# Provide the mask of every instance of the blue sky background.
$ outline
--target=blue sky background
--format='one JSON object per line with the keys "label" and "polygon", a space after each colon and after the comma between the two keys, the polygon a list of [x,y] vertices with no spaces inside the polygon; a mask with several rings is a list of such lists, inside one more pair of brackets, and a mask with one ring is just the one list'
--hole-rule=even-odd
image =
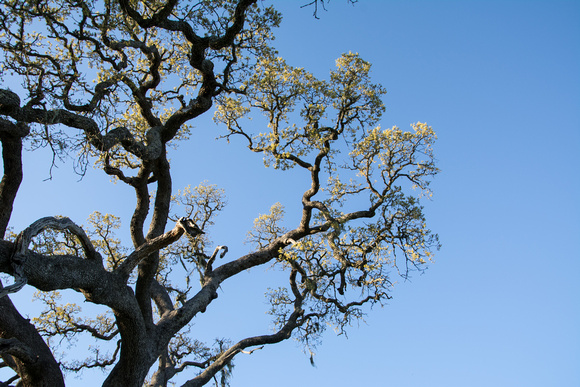
{"label": "blue sky background", "polygon": [[[300,9],[304,1],[280,1],[284,19],[274,44],[291,65],[302,67],[325,78],[340,53],[354,51],[373,64],[373,79],[387,88],[382,127],[398,126],[406,130],[412,122],[427,122],[439,135],[435,150],[441,172],[433,183],[434,199],[425,203],[430,228],[439,234],[443,247],[426,273],[398,283],[387,306],[370,311],[365,323],[351,329],[347,338],[328,331],[312,365],[296,343],[290,341],[237,357],[232,386],[442,386],[576,387],[580,385],[580,204],[580,1],[395,1],[361,0],[354,7],[343,0],[335,0],[314,20],[311,8]],[[192,139],[172,155],[175,189],[206,180],[225,188],[229,204],[212,233],[216,243],[231,246],[226,259],[233,259],[250,249],[242,242],[255,217],[278,201],[286,206],[289,225],[296,224],[291,208],[298,208],[307,176],[264,169],[260,156],[246,151],[241,142],[214,141],[220,130],[209,119],[195,124]],[[43,181],[48,175],[49,154],[37,152],[26,155],[25,178],[11,224],[17,232],[41,216],[63,214],[82,224],[93,210],[121,215],[127,225],[133,206],[131,190],[120,184],[99,190],[108,177],[96,170],[81,181],[71,173],[71,164],[61,164],[50,181]],[[273,271],[256,270],[224,284],[219,300],[193,325],[192,332],[203,337],[228,336],[235,339],[268,332],[264,289],[284,277]],[[87,386],[103,377],[98,372],[67,380],[69,385]],[[30,289],[11,298],[29,304]]]}

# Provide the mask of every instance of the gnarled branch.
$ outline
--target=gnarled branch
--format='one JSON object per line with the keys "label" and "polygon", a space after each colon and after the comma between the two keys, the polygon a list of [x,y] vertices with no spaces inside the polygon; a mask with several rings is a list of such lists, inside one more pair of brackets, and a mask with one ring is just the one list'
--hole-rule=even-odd
{"label": "gnarled branch", "polygon": [[21,342],[16,338],[12,338],[8,339],[0,338],[0,355],[9,355],[14,357],[26,363],[34,363],[37,358],[32,350],[26,345]]}
{"label": "gnarled branch", "polygon": [[163,248],[177,241],[184,233],[193,238],[203,233],[203,231],[189,219],[184,218],[180,218],[173,229],[151,240],[146,242],[129,255],[119,266],[115,271],[116,272],[125,278],[127,278],[135,267],[150,254]]}
{"label": "gnarled branch", "polygon": [[82,228],[77,225],[68,218],[62,218],[47,217],[37,220],[18,235],[11,258],[13,271],[13,275],[15,280],[14,284],[7,286],[0,290],[0,298],[6,296],[7,294],[17,292],[27,283],[27,279],[24,273],[24,265],[29,244],[34,237],[46,229],[67,230],[78,238],[86,255],[87,259],[95,261],[102,262],[102,257],[95,249],[90,240]]}

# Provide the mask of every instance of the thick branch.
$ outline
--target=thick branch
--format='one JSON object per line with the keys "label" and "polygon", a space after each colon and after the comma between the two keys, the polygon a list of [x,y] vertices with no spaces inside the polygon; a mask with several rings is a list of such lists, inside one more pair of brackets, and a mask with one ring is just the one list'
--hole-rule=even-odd
{"label": "thick branch", "polygon": [[159,310],[159,315],[162,315],[175,309],[174,308],[172,301],[165,287],[161,285],[158,281],[152,281],[151,288],[151,296],[156,305]]}
{"label": "thick branch", "polygon": [[[171,192],[172,186],[171,175],[169,171],[169,163],[166,157],[165,147],[163,147],[162,157],[152,163],[152,170],[157,182],[157,191],[155,197],[154,207],[149,229],[146,238],[147,242],[159,237],[164,231],[168,220],[171,198]],[[157,273],[159,264],[159,249],[148,254],[148,258],[139,260],[137,281],[135,288],[135,295],[143,316],[150,329],[153,325],[153,312],[151,302],[151,287]],[[182,217],[177,223],[180,229],[189,233],[195,231],[188,229],[194,226],[201,232],[196,225],[190,226],[191,221]]]}
{"label": "thick branch", "polygon": [[33,363],[36,361],[36,357],[31,349],[27,346],[15,338],[7,339],[0,338],[0,355],[10,355],[17,358],[22,361],[26,363]]}
{"label": "thick branch", "polygon": [[163,7],[149,19],[144,18],[133,8],[131,6],[127,0],[120,0],[119,3],[124,12],[128,15],[143,28],[147,28],[155,26],[158,26],[164,22],[171,13],[173,9],[177,3],[177,0],[171,0],[166,3],[164,7]]}
{"label": "thick branch", "polygon": [[189,219],[181,218],[176,224],[174,228],[158,237],[146,242],[138,248],[126,258],[124,262],[119,265],[115,272],[124,278],[128,278],[133,269],[144,259],[152,253],[157,251],[175,242],[186,232],[191,236],[195,237],[203,232]]}
{"label": "thick branch", "polygon": [[[19,108],[16,104],[19,100],[16,94],[7,90],[0,90],[0,114],[5,114],[20,122],[27,123],[37,123],[45,125],[62,124],[69,127],[83,130],[90,144],[100,151],[105,152],[117,145],[121,145],[127,151],[144,160],[150,160],[158,158],[161,154],[162,148],[161,137],[162,127],[156,125],[146,132],[147,145],[137,140],[126,127],[119,127],[110,131],[103,136],[96,122],[91,118],[62,109],[47,110],[26,106]],[[10,128],[17,128],[21,136],[26,135],[24,126],[18,129],[14,124]],[[3,120],[0,123],[0,131],[8,126],[7,121]]]}
{"label": "thick branch", "polygon": [[[115,311],[131,315],[135,310],[134,298],[131,290],[119,276],[105,270],[100,261],[82,259],[78,256],[66,255],[58,255],[46,256],[29,250],[20,258],[23,276],[27,279],[27,283],[36,288],[43,291],[50,291],[62,289],[79,289],[89,301],[110,306]],[[14,275],[12,254],[18,246],[13,243],[0,240],[0,272]]]}
{"label": "thick branch", "polygon": [[22,162],[22,138],[28,134],[28,128],[23,125],[19,125],[0,118],[0,140],[2,144],[2,156],[4,172],[0,185],[0,238],[4,238],[5,233],[12,213],[13,205],[15,199],[23,177]]}
{"label": "thick branch", "polygon": [[34,326],[18,312],[8,297],[0,298],[0,341],[6,353],[14,357],[7,356],[3,357],[9,360],[9,364],[18,374],[23,386],[40,386],[44,387],[55,386],[64,386],[63,376],[50,350]]}
{"label": "thick branch", "polygon": [[86,255],[87,259],[93,260],[102,261],[102,257],[95,249],[92,243],[82,228],[77,225],[68,218],[66,217],[62,218],[46,217],[38,220],[32,224],[19,234],[16,241],[17,246],[14,255],[25,255],[29,245],[34,237],[43,231],[47,229],[62,230],[66,230],[77,237],[81,244]]}
{"label": "thick branch", "polygon": [[58,219],[51,217],[46,217],[38,220],[18,235],[14,251],[11,255],[12,273],[15,279],[15,283],[0,290],[0,298],[12,293],[19,291],[27,282],[27,278],[24,269],[29,244],[34,237],[46,229],[67,230],[77,237],[81,243],[87,258],[102,264],[102,257],[95,249],[88,237],[82,229],[67,218]]}

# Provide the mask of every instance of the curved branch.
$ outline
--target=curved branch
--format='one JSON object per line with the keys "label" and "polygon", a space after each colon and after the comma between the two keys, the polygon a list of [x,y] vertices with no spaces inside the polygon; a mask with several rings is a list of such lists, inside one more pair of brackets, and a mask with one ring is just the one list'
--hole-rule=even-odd
{"label": "curved branch", "polygon": [[[0,118],[0,140],[2,144],[2,156],[4,172],[0,185],[0,239],[4,237],[12,212],[14,201],[23,178],[22,159],[22,138],[26,136],[29,132],[28,127],[20,123],[16,124]],[[5,106],[0,100],[0,110]]]}
{"label": "curved branch", "polygon": [[177,0],[169,0],[165,6],[163,7],[149,19],[145,19],[133,8],[131,6],[127,0],[120,0],[119,3],[124,12],[128,15],[139,24],[139,26],[146,29],[147,28],[155,26],[158,26],[164,22],[171,13],[173,9],[177,3]]}
{"label": "curved branch", "polygon": [[211,257],[208,259],[205,270],[206,270],[205,275],[211,273],[213,263],[215,260],[219,251],[221,250],[220,258],[224,258],[228,251],[228,247],[220,245],[216,247]]}
{"label": "curved branch", "polygon": [[31,349],[26,345],[21,342],[15,338],[8,339],[0,338],[0,355],[9,355],[17,358],[22,361],[26,363],[33,363],[36,361],[36,357]]}
{"label": "curved branch", "polygon": [[151,297],[159,310],[159,314],[161,316],[167,312],[174,310],[174,307],[171,299],[165,287],[161,285],[158,281],[154,280],[151,284]]}
{"label": "curved branch", "polygon": [[[15,199],[23,177],[22,162],[22,139],[29,134],[29,128],[24,124],[20,122],[16,123],[0,118],[0,140],[2,144],[2,156],[4,172],[0,185],[0,238],[4,238],[5,233],[12,213],[13,205]],[[20,99],[17,94],[7,90],[0,89],[0,114],[10,114],[20,110]]]}
{"label": "curved branch", "polygon": [[[91,118],[62,109],[49,110],[36,108],[29,106],[19,107],[20,100],[16,94],[8,90],[0,89],[0,114],[5,114],[22,123],[37,123],[45,125],[62,124],[69,127],[83,130],[90,144],[101,152],[105,152],[117,145],[121,145],[127,151],[144,160],[151,160],[156,159],[162,154],[162,126],[154,126],[146,132],[147,145],[136,139],[127,127],[119,127],[109,131],[106,135],[101,134],[98,124]],[[11,132],[20,137],[27,135],[27,128],[21,124],[16,125],[4,120],[0,120],[0,132]]]}
{"label": "curved branch", "polygon": [[78,238],[86,255],[87,259],[91,260],[102,261],[102,257],[95,249],[92,243],[82,228],[77,225],[68,218],[66,217],[61,218],[49,217],[45,217],[36,221],[19,234],[16,240],[16,247],[14,255],[25,255],[32,239],[41,232],[47,229],[62,230],[67,230]]}
{"label": "curved branch", "polygon": [[[302,307],[303,297],[298,291],[296,284],[296,279],[297,271],[293,269],[290,275],[290,280],[293,292],[296,297],[294,304],[294,310],[282,328],[272,335],[255,336],[241,340],[231,347],[217,356],[215,361],[211,364],[199,375],[195,378],[190,380],[183,385],[185,387],[201,386],[205,384],[229,363],[230,363],[234,356],[241,352],[250,354],[268,344],[274,344],[290,338],[293,330],[302,324],[305,320],[301,319],[304,313]],[[258,347],[248,351],[243,351],[250,347]]]}
{"label": "curved branch", "polygon": [[65,386],[62,373],[49,348],[34,326],[16,310],[9,297],[0,298],[0,343],[0,353],[9,355],[2,356],[8,365],[16,371],[22,385],[31,386]]}
{"label": "curved branch", "polygon": [[4,89],[0,89],[0,114],[6,115],[10,115],[16,113],[20,107],[20,100],[19,96],[15,93],[9,90]]}
{"label": "curved branch", "polygon": [[[234,356],[243,351],[249,347],[256,347],[263,346],[267,344],[276,344],[291,337],[292,332],[299,324],[298,320],[303,314],[301,307],[301,300],[297,300],[294,311],[290,316],[286,324],[278,331],[271,335],[256,336],[244,339],[240,341],[219,355],[215,361],[204,370],[201,374],[185,383],[182,387],[193,387],[202,386],[209,382],[217,373],[230,363]],[[249,352],[253,352],[255,349]]]}
{"label": "curved branch", "polygon": [[102,257],[95,249],[90,240],[84,231],[68,218],[63,218],[59,219],[52,217],[46,217],[38,220],[31,225],[19,234],[16,240],[15,246],[11,256],[12,267],[15,280],[14,284],[7,286],[0,290],[0,298],[12,293],[19,291],[28,281],[24,271],[24,266],[29,245],[32,239],[41,232],[47,229],[63,230],[67,230],[78,238],[82,246],[88,260],[102,263]]}
{"label": "curved branch", "polygon": [[148,257],[152,253],[157,251],[175,242],[185,233],[194,238],[203,233],[195,223],[189,219],[184,218],[180,218],[173,229],[151,240],[146,242],[138,248],[125,259],[114,272],[120,275],[124,278],[128,278],[133,269],[144,259]]}
{"label": "curved branch", "polygon": [[249,7],[257,2],[257,0],[240,0],[236,7],[232,20],[232,24],[226,30],[225,34],[219,38],[215,38],[210,40],[210,48],[217,50],[224,48],[232,44],[236,35],[239,34],[243,27],[245,21],[246,11]]}

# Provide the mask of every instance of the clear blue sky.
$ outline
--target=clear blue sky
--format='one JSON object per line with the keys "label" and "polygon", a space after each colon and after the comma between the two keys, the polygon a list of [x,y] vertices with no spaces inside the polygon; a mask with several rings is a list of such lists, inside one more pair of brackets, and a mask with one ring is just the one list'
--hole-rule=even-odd
{"label": "clear blue sky", "polygon": [[[318,21],[311,16],[312,10],[298,7],[306,1],[281,1],[284,20],[275,44],[286,61],[324,78],[342,52],[354,51],[373,64],[373,79],[386,87],[384,125],[408,128],[411,122],[426,121],[439,135],[435,150],[442,171],[434,183],[435,198],[425,204],[430,227],[440,235],[443,247],[428,271],[396,286],[387,307],[370,311],[366,324],[351,328],[348,339],[328,331],[317,352],[314,369],[297,344],[291,341],[237,357],[232,386],[311,386],[478,387],[501,386],[518,387],[580,387],[580,172],[580,1],[421,1],[361,0],[353,7],[344,0],[333,0]],[[264,169],[260,157],[244,151],[241,143],[214,142],[219,129],[206,120],[195,128],[191,140],[172,156],[175,188],[206,180],[224,187],[230,201],[213,234],[216,243],[230,245],[230,260],[250,248],[241,243],[254,218],[279,200],[287,207],[289,222],[305,186],[303,177]],[[62,164],[51,181],[43,181],[49,171],[38,161],[44,154],[29,155],[21,195],[16,205],[13,226],[18,231],[41,216],[63,214],[82,224],[93,210],[120,214],[127,220],[133,204],[130,190],[118,184],[103,195],[94,190],[98,183],[109,180],[98,170],[79,183],[70,174],[70,164]],[[224,285],[217,304],[211,306],[191,331],[205,335],[241,337],[268,332],[264,287],[274,285],[277,273],[256,271]],[[89,386],[86,380],[69,379],[69,385]],[[63,184],[71,183],[70,191],[63,191]]]}

